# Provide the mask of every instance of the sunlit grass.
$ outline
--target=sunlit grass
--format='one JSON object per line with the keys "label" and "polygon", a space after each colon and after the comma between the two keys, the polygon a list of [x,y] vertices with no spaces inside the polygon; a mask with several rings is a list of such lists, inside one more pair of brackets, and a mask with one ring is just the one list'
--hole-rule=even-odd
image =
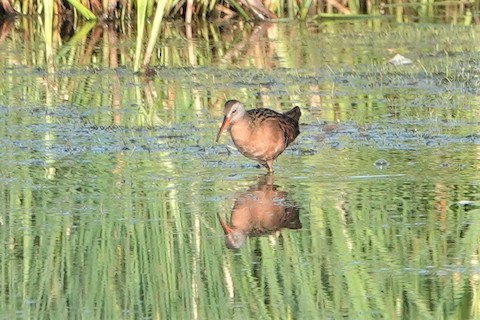
{"label": "sunlit grass", "polygon": [[[478,11],[480,4],[476,2],[454,2],[448,3],[438,0],[401,3],[392,0],[381,2],[376,1],[370,2],[355,0],[341,1],[333,0],[326,2],[306,0],[302,1],[281,0],[264,2],[258,1],[253,5],[240,1],[231,1],[225,2],[212,0],[196,1],[183,1],[143,0],[134,2],[104,1],[94,0],[83,3],[76,0],[68,0],[65,7],[60,6],[53,2],[47,2],[11,0],[3,3],[4,12],[9,13],[16,11],[25,14],[33,14],[41,12],[53,11],[58,15],[67,14],[71,11],[87,20],[104,19],[126,19],[141,16],[143,20],[153,18],[160,21],[165,17],[182,19],[189,24],[196,19],[217,18],[229,18],[235,15],[246,20],[261,19],[303,19],[321,16],[331,17],[341,15],[357,16],[362,15],[378,15],[382,14],[393,15],[400,19],[418,16],[423,19],[430,19],[444,14],[462,19],[465,24],[478,23]],[[160,13],[158,7],[162,8]]]}

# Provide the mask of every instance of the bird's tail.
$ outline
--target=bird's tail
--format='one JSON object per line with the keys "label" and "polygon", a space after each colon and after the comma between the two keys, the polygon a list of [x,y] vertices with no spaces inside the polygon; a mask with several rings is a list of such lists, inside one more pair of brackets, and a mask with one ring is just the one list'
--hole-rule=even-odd
{"label": "bird's tail", "polygon": [[284,112],[284,116],[285,115],[297,121],[298,123],[300,116],[301,118],[301,111],[299,107],[297,106],[292,109],[288,111]]}

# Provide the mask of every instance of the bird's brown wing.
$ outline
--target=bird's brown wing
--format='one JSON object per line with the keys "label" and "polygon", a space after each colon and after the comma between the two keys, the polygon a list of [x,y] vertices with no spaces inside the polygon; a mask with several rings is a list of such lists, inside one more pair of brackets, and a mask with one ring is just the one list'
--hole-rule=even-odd
{"label": "bird's brown wing", "polygon": [[295,139],[300,133],[299,129],[298,120],[301,115],[300,107],[296,107],[284,113],[279,113],[273,110],[264,108],[252,109],[247,111],[254,122],[256,126],[265,121],[272,121],[278,125],[282,131],[284,136],[285,147],[295,140]]}

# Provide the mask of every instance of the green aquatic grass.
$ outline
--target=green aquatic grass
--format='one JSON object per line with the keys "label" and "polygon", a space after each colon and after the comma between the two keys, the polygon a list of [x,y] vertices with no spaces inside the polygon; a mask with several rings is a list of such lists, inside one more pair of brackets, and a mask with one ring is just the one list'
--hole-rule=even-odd
{"label": "green aquatic grass", "polygon": [[[77,12],[78,10],[79,15],[80,15],[85,18],[83,19],[90,20],[96,20],[97,18],[97,16],[87,8],[80,2],[76,0],[68,0],[68,1]],[[106,9],[104,8],[103,8],[104,10]],[[52,6],[51,4],[50,7]]]}
{"label": "green aquatic grass", "polygon": [[213,0],[195,1],[181,1],[177,0],[170,2],[159,0],[143,0],[135,2],[118,2],[107,0],[82,3],[76,0],[68,0],[66,7],[59,6],[50,1],[29,1],[11,0],[9,3],[13,9],[24,14],[46,13],[51,10],[60,15],[71,10],[77,15],[86,20],[106,19],[131,19],[135,16],[143,16],[145,21],[156,15],[158,20],[159,8],[161,8],[161,18],[179,18],[189,23],[197,19],[225,17],[230,18],[230,11],[245,20],[262,19],[275,16],[281,19],[297,19],[304,20],[311,17],[329,15],[337,16],[378,15],[382,14],[393,15],[402,20],[409,19],[413,16],[428,20],[444,14],[448,16],[463,16],[465,23],[478,23],[478,16],[479,4],[476,0],[470,3],[458,2],[446,3],[440,0],[427,0],[419,2],[412,1],[400,4],[396,1],[386,1],[380,4],[377,0],[367,4],[358,0],[349,0],[345,2],[333,0],[326,3],[308,0],[296,2],[291,0],[278,0],[265,3],[259,2],[254,9],[244,3],[237,1],[222,2]]}
{"label": "green aquatic grass", "polygon": [[[166,7],[166,1],[160,1],[157,6],[152,28],[148,43],[146,48],[144,57],[142,65],[142,70],[145,72],[147,68],[150,64],[151,57],[158,37],[159,36],[162,19],[164,15],[165,5]],[[143,26],[139,25],[139,28]]]}

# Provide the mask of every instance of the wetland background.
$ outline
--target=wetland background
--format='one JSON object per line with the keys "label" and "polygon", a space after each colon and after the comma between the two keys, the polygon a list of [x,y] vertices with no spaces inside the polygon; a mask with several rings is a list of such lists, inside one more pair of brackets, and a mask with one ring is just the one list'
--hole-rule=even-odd
{"label": "wetland background", "polygon": [[[273,23],[226,21],[188,25],[176,22],[163,22],[145,74],[134,72],[149,44],[129,22],[96,24],[84,22],[58,29],[39,17],[2,21],[0,59],[0,240],[0,318],[41,319],[69,318],[286,319],[371,318],[480,319],[479,247],[480,243],[479,176],[479,133],[480,55],[478,26],[463,26],[463,17],[443,17],[414,24],[387,18]],[[235,201],[263,179],[265,171],[227,146],[231,140],[224,136],[220,144],[214,143],[225,99],[237,98],[251,107],[268,107],[282,111],[299,104],[303,112],[299,138],[276,162],[273,184],[298,208],[301,227],[262,237],[250,237],[238,251],[226,248],[218,215],[228,221]],[[396,66],[387,62],[397,53],[412,60],[412,64]]]}

